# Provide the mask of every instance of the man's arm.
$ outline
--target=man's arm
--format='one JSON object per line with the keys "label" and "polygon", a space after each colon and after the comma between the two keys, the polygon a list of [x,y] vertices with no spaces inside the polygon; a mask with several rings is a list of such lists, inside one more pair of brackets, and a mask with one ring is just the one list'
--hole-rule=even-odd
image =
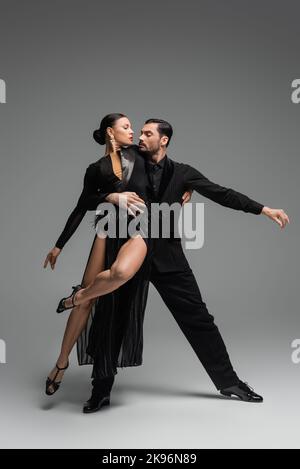
{"label": "man's arm", "polygon": [[273,209],[264,205],[233,189],[221,186],[211,181],[197,170],[189,165],[184,165],[185,169],[185,190],[191,189],[195,190],[200,194],[214,201],[219,204],[233,209],[255,214],[264,214],[277,223],[283,228],[289,221],[287,214],[281,209]]}
{"label": "man's arm", "polygon": [[245,212],[249,212],[255,214],[260,214],[265,206],[251,199],[245,195],[232,189],[221,186],[211,181],[197,170],[189,165],[185,165],[185,188],[195,190],[200,194],[208,198],[221,205],[237,210],[241,210]]}

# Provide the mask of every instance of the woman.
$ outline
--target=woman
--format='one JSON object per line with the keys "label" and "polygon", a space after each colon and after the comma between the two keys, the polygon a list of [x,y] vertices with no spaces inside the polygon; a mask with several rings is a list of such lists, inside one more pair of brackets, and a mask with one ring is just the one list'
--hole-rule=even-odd
{"label": "woman", "polygon": [[[60,301],[57,312],[74,307],[68,320],[59,356],[55,367],[48,376],[46,383],[46,394],[53,395],[59,387],[64,370],[68,367],[69,354],[81,333],[77,349],[79,364],[95,363],[98,359],[98,376],[109,376],[116,373],[116,367],[140,364],[141,360],[142,325],[148,287],[147,278],[149,263],[144,261],[150,256],[149,239],[137,232],[130,238],[95,236],[81,284],[74,288],[71,296]],[[105,198],[96,193],[100,190],[113,195],[105,199],[115,203],[117,197],[123,198],[123,207],[127,207],[132,217],[147,204],[147,179],[143,158],[130,150],[133,139],[133,132],[129,119],[123,114],[109,114],[102,119],[99,129],[94,132],[94,139],[101,145],[106,144],[105,155],[87,168],[84,180],[84,188],[75,208],[69,217],[65,227],[55,246],[45,258],[44,268],[49,262],[53,270],[62,248],[78,227],[87,210],[95,209]],[[118,341],[118,357],[112,351],[116,345],[112,324],[115,320],[120,322]],[[97,300],[99,313],[92,313],[88,322],[90,313]],[[118,316],[120,300],[122,303],[122,318]],[[102,219],[101,215],[95,219],[95,224]]]}

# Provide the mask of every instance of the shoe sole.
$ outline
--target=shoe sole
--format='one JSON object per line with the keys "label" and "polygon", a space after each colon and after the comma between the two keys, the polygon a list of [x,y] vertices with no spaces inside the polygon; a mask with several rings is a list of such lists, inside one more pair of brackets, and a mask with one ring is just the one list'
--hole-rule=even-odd
{"label": "shoe sole", "polygon": [[100,401],[99,405],[95,408],[91,410],[87,410],[83,409],[83,413],[93,413],[99,411],[103,406],[107,406],[110,405],[110,399],[108,398],[104,398],[104,399]]}
{"label": "shoe sole", "polygon": [[240,396],[239,395],[234,393],[224,392],[220,391],[221,394],[227,397],[235,396],[240,400],[246,402],[261,403],[264,401],[262,400],[255,400],[249,399],[251,400],[245,399],[244,399]]}

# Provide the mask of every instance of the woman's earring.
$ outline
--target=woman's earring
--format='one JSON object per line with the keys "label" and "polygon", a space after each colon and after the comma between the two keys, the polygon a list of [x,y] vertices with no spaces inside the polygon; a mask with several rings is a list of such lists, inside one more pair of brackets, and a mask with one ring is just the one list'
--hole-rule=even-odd
{"label": "woman's earring", "polygon": [[113,136],[111,136],[110,139],[110,143],[113,150],[114,152],[115,150],[115,140]]}

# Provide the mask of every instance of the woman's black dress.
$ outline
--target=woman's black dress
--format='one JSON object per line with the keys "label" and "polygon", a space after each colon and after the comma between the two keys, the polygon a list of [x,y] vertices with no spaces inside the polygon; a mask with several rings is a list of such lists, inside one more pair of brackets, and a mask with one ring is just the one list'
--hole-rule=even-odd
{"label": "woman's black dress", "polygon": [[[86,326],[77,340],[77,355],[79,365],[88,364],[94,364],[92,378],[102,378],[115,375],[118,367],[137,366],[142,364],[143,342],[143,324],[149,286],[150,267],[152,252],[151,238],[146,236],[150,221],[150,209],[148,211],[149,216],[143,218],[141,233],[148,249],[146,257],[141,267],[135,276],[114,292],[98,297],[92,309]],[[103,201],[103,196],[97,198],[97,191],[101,190],[101,194],[116,192],[132,191],[137,193],[145,202],[147,209],[149,209],[148,196],[150,189],[143,156],[139,155],[133,147],[122,148],[122,158],[123,176],[121,181],[114,173],[110,156],[104,156],[88,168],[90,173],[88,177],[86,172],[84,189],[76,209],[71,213],[64,230],[56,244],[57,247],[62,247],[72,234],[84,216],[83,211],[94,209]],[[110,268],[117,256],[119,249],[127,240],[130,236],[125,237],[106,237],[105,269]],[[116,224],[123,211],[116,207]],[[95,224],[104,216],[100,214],[95,219]],[[128,222],[133,218],[129,216]],[[94,244],[97,234],[94,239]]]}

